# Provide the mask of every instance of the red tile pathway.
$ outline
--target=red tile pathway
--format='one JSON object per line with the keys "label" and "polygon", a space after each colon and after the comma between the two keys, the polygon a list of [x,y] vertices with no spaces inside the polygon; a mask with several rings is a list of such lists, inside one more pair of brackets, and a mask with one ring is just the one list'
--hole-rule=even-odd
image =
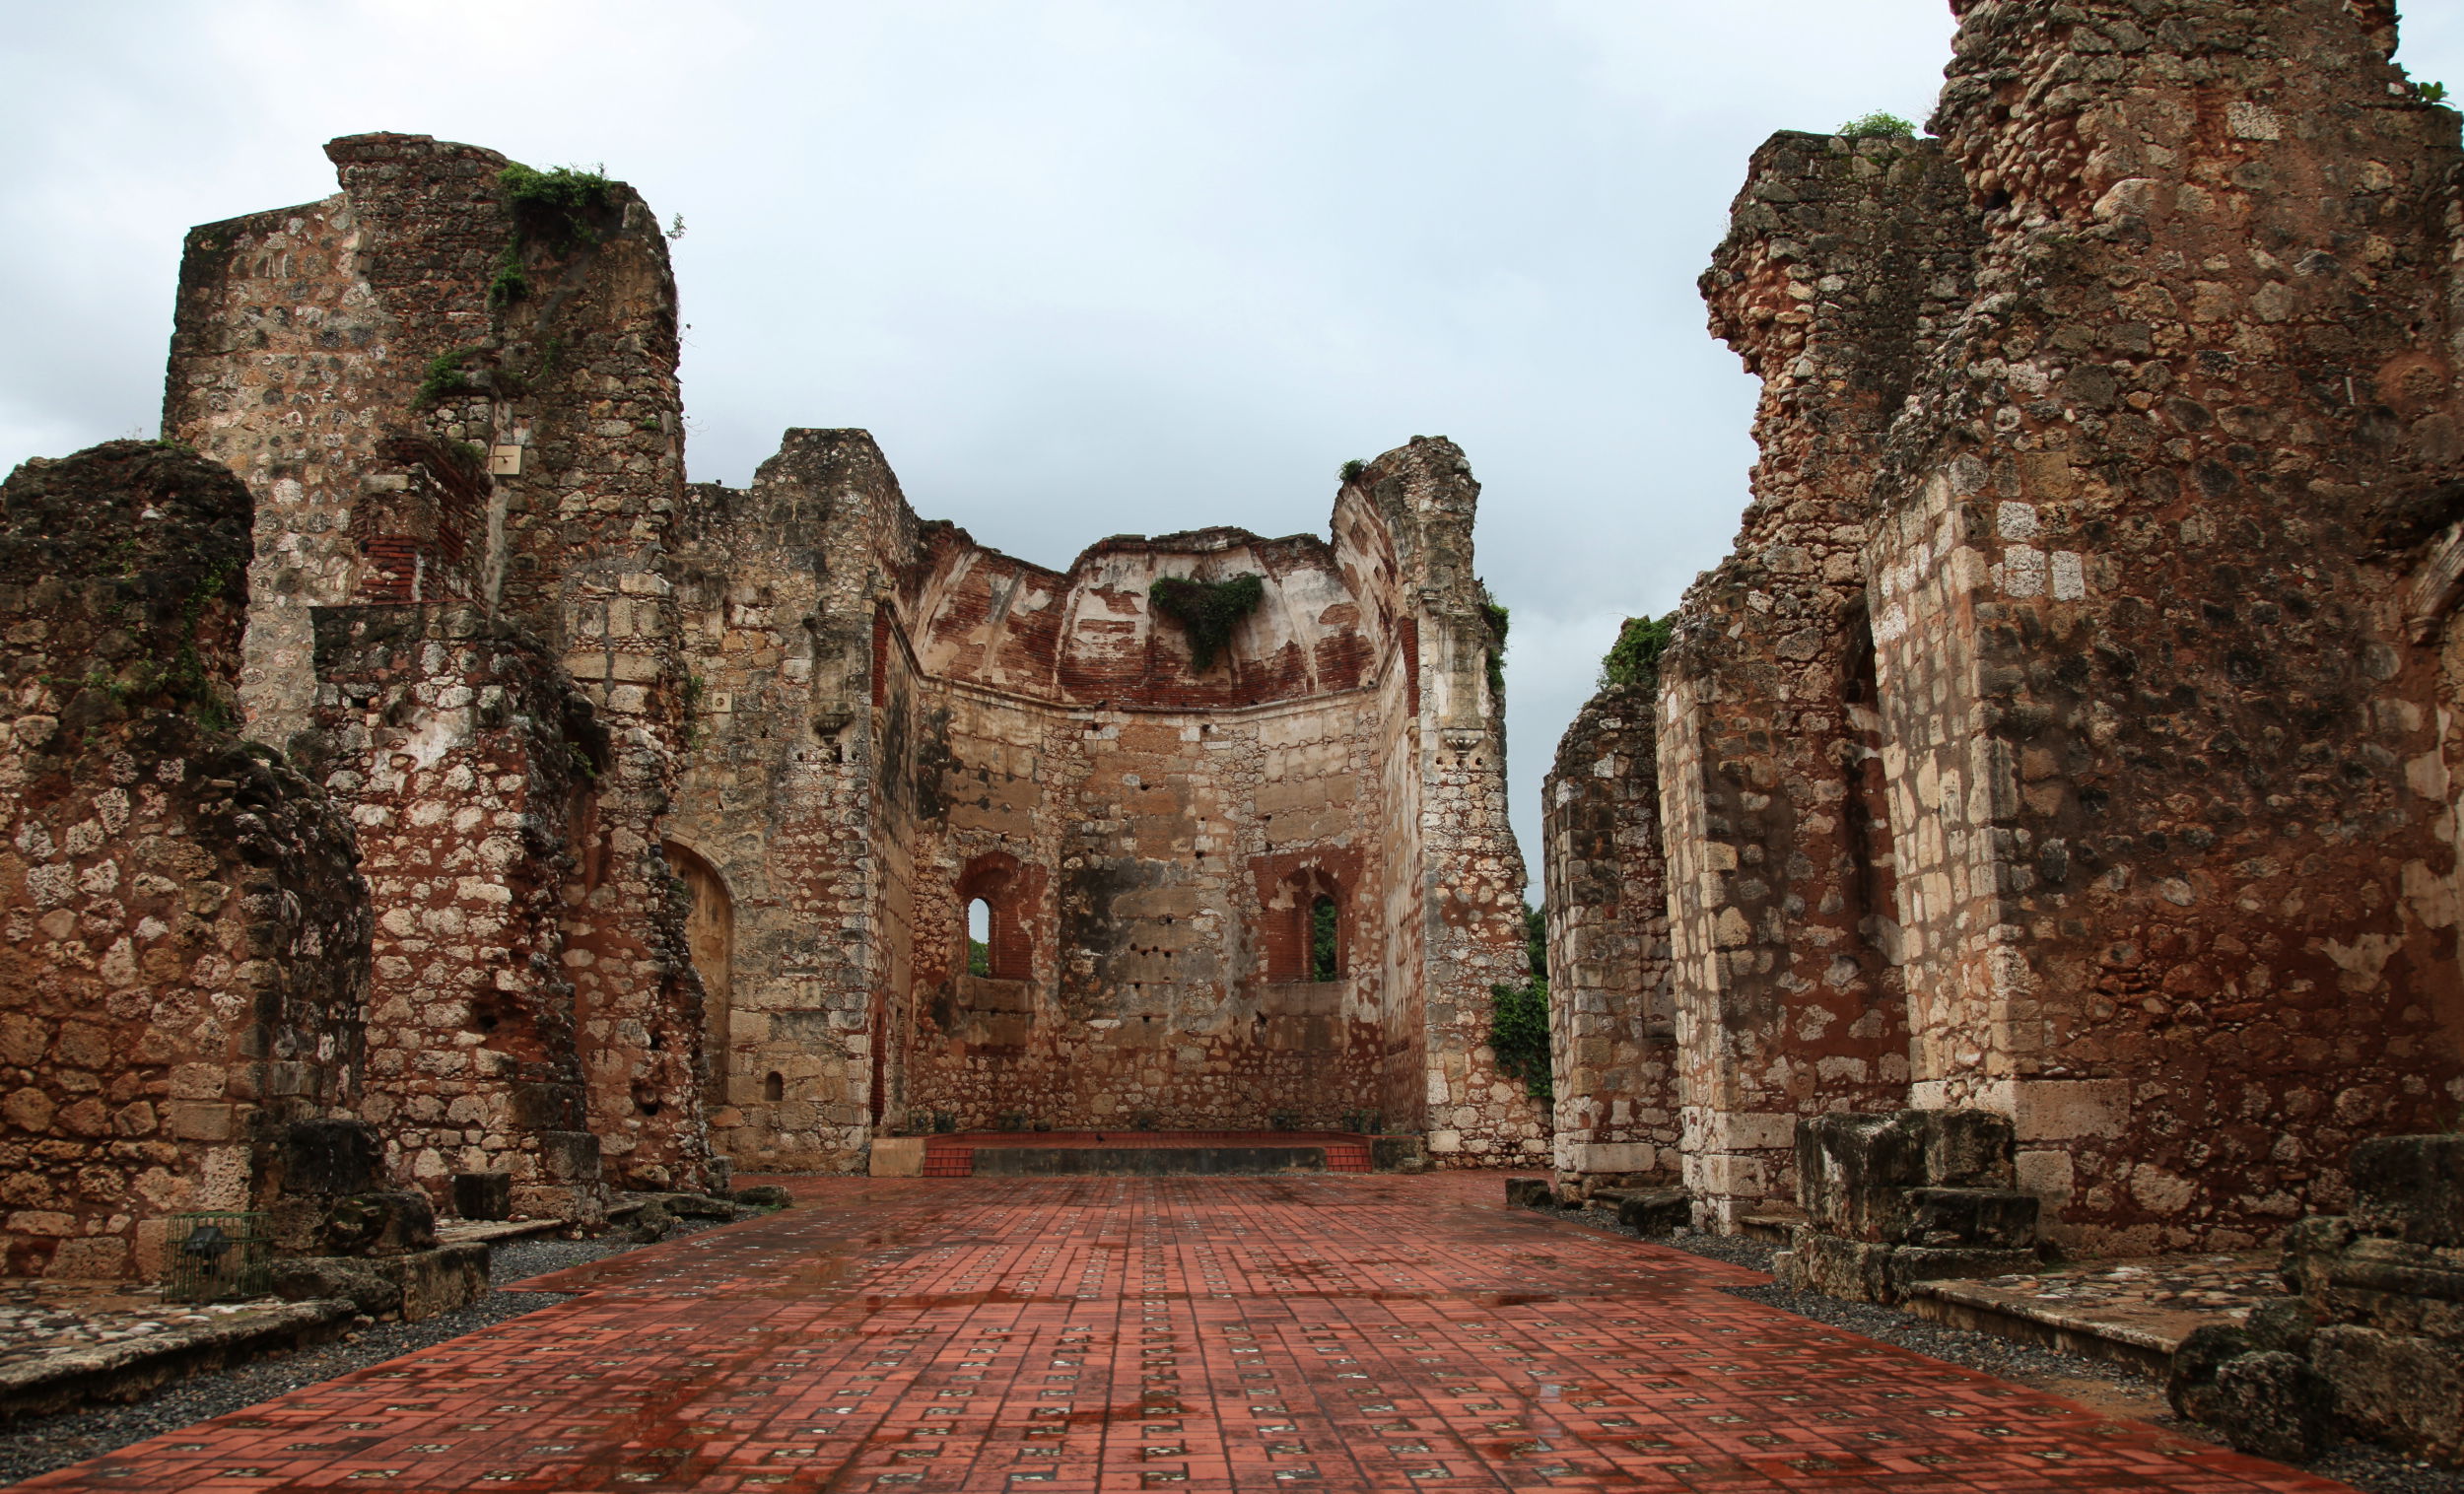
{"label": "red tile pathway", "polygon": [[1641,1489],[1887,1491],[2323,1491],[2341,1487],[1756,1306],[1717,1290],[1758,1274],[1496,1206],[1498,1174],[1415,1178],[796,1180],[802,1207],[538,1280],[581,1295],[542,1312],[25,1483],[26,1490],[958,1491]]}

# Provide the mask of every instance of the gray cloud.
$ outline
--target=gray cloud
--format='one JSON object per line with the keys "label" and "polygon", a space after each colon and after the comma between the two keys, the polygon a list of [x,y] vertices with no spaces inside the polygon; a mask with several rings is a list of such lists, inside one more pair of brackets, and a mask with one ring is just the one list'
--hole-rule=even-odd
{"label": "gray cloud", "polygon": [[[1271,534],[1323,528],[1338,464],[1427,432],[1462,441],[1482,480],[1481,570],[1515,615],[1510,715],[1516,823],[1536,866],[1539,779],[1620,616],[1663,609],[1727,547],[1744,501],[1752,386],[1704,331],[1694,286],[1751,149],[1773,128],[1824,128],[1875,107],[1922,118],[1938,86],[1951,24],[1939,0],[1784,0],[1706,7],[1650,0],[1037,0],[749,5],[584,3],[18,5],[0,70],[0,123],[13,146],[0,170],[0,299],[12,356],[0,370],[0,465],[154,428],[180,235],[189,225],[331,193],[322,140],[389,128],[482,143],[533,164],[601,163],[689,226],[674,252],[688,321],[685,374],[694,477],[742,483],[787,425],[869,427],[921,511],[1051,566],[1104,534],[1234,523]],[[2464,79],[2464,21],[2424,10],[2405,46],[2418,77]]]}

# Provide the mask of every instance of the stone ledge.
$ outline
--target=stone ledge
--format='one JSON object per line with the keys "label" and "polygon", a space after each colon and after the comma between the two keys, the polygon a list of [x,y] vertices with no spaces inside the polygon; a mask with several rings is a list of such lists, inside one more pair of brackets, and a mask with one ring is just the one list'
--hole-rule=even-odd
{"label": "stone ledge", "polygon": [[2008,1279],[1936,1280],[1911,1284],[1901,1306],[1923,1318],[2134,1367],[2161,1378],[2182,1342],[2198,1327],[2213,1323],[2240,1324],[2257,1302],[2282,1299],[2274,1284],[2274,1256],[2264,1253],[2093,1261]]}
{"label": "stone ledge", "polygon": [[218,1370],[246,1359],[328,1341],[346,1331],[359,1309],[345,1299],[317,1299],[291,1303],[269,1302],[214,1323],[174,1328],[141,1338],[49,1351],[0,1368],[0,1422],[55,1412],[88,1400],[133,1400],[171,1381]]}

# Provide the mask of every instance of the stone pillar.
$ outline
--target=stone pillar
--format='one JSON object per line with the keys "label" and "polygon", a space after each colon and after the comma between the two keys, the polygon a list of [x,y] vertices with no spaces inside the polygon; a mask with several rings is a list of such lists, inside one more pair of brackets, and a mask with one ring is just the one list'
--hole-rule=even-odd
{"label": "stone pillar", "polygon": [[1984,212],[1977,291],[1893,436],[1864,567],[1873,597],[1913,1034],[1914,1104],[1995,1109],[2017,1125],[2019,1174],[2065,1247],[2119,1252],[2250,1248],[2305,1212],[2344,1204],[2343,1156],[2361,1136],[2437,1123],[2464,1095],[2464,998],[2456,961],[2454,781],[2440,733],[2454,694],[2438,654],[2443,613],[2404,616],[2460,473],[2453,342],[2455,115],[2413,101],[2394,66],[2388,11],[2322,0],[2264,7],[2171,3],[2130,18],[1994,1],[1969,5],[1936,123]]}
{"label": "stone pillar", "polygon": [[1830,1109],[1897,1108],[1907,1080],[1905,1003],[1896,964],[1895,827],[1875,788],[1876,706],[1862,568],[1872,474],[1886,432],[1963,290],[1974,230],[1958,175],[1933,142],[1785,134],[1758,150],[1704,286],[1714,328],[1762,379],[1753,492],[1733,555],[1687,590],[1662,669],[1658,772],[1668,845],[1676,1018],[1683,1065],[1685,1179],[1714,1228],[1788,1194],[1796,1119]]}
{"label": "stone pillar", "polygon": [[322,793],[274,754],[235,735],[251,502],[230,470],[170,444],[116,441],[60,461],[28,461],[0,489],[0,692],[13,706],[0,731],[0,1172],[9,1182],[0,1245],[9,1275],[160,1277],[170,1213],[268,1208],[281,1194],[280,1140],[292,1123],[348,1115],[359,1100],[371,912],[346,822]]}
{"label": "stone pillar", "polygon": [[1575,1188],[1673,1180],[1680,1173],[1675,1004],[1670,983],[1666,883],[1660,822],[1655,725],[1657,677],[1643,684],[1606,687],[1586,705],[1563,736],[1542,790],[1554,1119],[1554,1163],[1560,1185]]}

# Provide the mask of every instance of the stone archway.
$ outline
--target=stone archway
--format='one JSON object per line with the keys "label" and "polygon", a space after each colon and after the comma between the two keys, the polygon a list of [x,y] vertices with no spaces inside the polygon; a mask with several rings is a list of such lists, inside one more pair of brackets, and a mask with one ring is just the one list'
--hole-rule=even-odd
{"label": "stone archway", "polygon": [[663,845],[664,853],[688,890],[691,906],[687,921],[688,950],[705,987],[704,1049],[708,1064],[705,1099],[711,1109],[729,1104],[733,916],[732,899],[719,872],[700,854],[671,841]]}

